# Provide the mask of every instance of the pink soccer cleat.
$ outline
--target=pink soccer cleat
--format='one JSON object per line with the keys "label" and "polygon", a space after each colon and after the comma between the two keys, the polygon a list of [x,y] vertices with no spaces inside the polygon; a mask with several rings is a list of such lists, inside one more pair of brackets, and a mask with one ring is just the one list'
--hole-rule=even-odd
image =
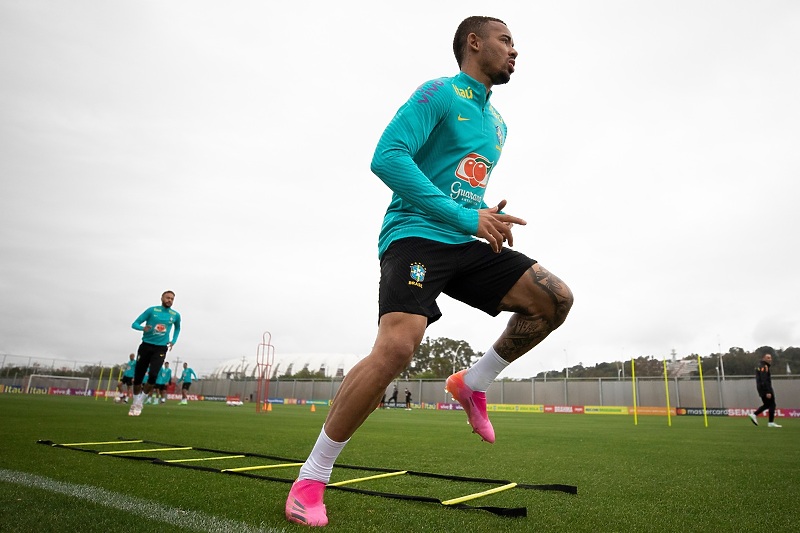
{"label": "pink soccer cleat", "polygon": [[323,496],[326,484],[319,481],[308,479],[294,481],[287,499],[285,507],[285,517],[291,522],[303,525],[312,526],[324,526],[328,524],[328,520],[326,512],[326,508],[323,502]]}
{"label": "pink soccer cleat", "polygon": [[466,370],[462,370],[452,375],[447,379],[445,390],[451,394],[455,400],[459,402],[468,417],[468,422],[473,427],[473,432],[477,434],[485,441],[491,443],[495,443],[495,435],[493,427],[488,418],[486,407],[486,397],[485,392],[472,391],[464,382],[463,376]]}

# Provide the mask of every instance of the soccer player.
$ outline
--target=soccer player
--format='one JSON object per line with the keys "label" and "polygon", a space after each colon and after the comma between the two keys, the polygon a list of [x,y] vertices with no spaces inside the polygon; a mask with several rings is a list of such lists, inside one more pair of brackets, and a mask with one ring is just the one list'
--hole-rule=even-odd
{"label": "soccer player", "polygon": [[166,399],[166,389],[172,378],[172,371],[169,366],[169,362],[165,361],[161,370],[156,380],[156,389],[160,398],[160,403],[165,403]]}
{"label": "soccer player", "polygon": [[[150,404],[155,390],[155,385],[151,390],[150,392],[146,393],[145,392],[144,400],[143,404]],[[142,379],[142,383],[147,383],[149,380],[149,368],[148,370],[145,374]]]}
{"label": "soccer player", "polygon": [[503,212],[505,199],[490,208],[484,200],[486,187],[506,141],[506,123],[491,101],[493,86],[507,83],[515,70],[517,55],[511,33],[503,21],[489,17],[470,17],[461,22],[454,36],[453,49],[460,71],[457,75],[424,82],[395,114],[378,143],[370,169],[394,192],[378,238],[380,266],[378,334],[371,352],[348,373],[336,395],[317,440],[288,495],[284,512],[290,522],[320,527],[329,523],[323,497],[334,463],[346,443],[375,408],[389,384],[407,367],[429,324],[442,317],[436,299],[443,293],[494,317],[504,310],[513,313],[503,334],[473,366],[448,377],[446,388],[463,407],[474,432],[491,444],[496,436],[486,413],[486,389],[506,366],[533,348],[564,322],[573,302],[572,292],[562,281],[532,259],[508,248],[513,245],[512,226],[526,221]]}
{"label": "soccer player", "polygon": [[199,379],[195,373],[192,369],[188,367],[188,363],[184,362],[183,365],[183,370],[178,380],[180,382],[182,382],[181,392],[182,396],[180,403],[180,405],[188,405],[188,392],[191,386],[193,379],[198,380]]}
{"label": "soccer player", "polygon": [[398,389],[396,383],[393,388],[393,391],[389,401],[390,403],[394,403],[395,407],[397,406],[398,393]]}
{"label": "soccer player", "polygon": [[765,346],[760,349],[763,353],[761,361],[759,365],[756,369],[756,383],[757,391],[762,401],[762,405],[753,413],[748,416],[754,425],[758,426],[757,416],[767,409],[769,418],[768,427],[773,428],[781,428],[782,426],[774,422],[776,403],[775,394],[772,387],[770,368],[775,351],[771,346]]}
{"label": "soccer player", "polygon": [[[143,331],[142,341],[139,347],[134,379],[134,398],[129,411],[129,416],[139,416],[142,410],[145,397],[150,394],[155,385],[158,374],[165,360],[166,354],[176,343],[180,332],[181,322],[180,314],[172,309],[175,295],[173,291],[165,291],[161,297],[161,305],[148,308],[132,323],[132,328],[139,331]],[[147,382],[143,384],[145,374],[149,375]]]}
{"label": "soccer player", "polygon": [[[130,396],[132,391],[134,374],[135,374],[136,358],[135,354],[131,353],[129,356],[129,361],[123,365],[124,369],[120,380],[117,385],[118,396],[115,400],[116,403],[123,402],[128,404],[128,396]],[[126,388],[126,392],[122,392],[123,384]]]}

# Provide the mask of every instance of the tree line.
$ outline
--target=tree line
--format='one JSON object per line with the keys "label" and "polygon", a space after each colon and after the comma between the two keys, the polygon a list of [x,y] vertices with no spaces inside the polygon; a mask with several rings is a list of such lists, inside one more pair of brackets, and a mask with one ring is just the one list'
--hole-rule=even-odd
{"label": "tree line", "polygon": [[[400,376],[405,379],[445,379],[454,372],[468,367],[484,354],[474,351],[467,341],[441,337],[433,339],[426,337],[415,352],[411,362]],[[699,357],[704,377],[715,377],[719,374],[743,376],[753,374],[767,348],[763,346],[751,352],[738,347],[731,347],[725,354],[714,353]],[[631,359],[599,363],[593,366],[585,366],[580,362],[573,366],[543,371],[528,378],[630,378],[632,367]],[[794,372],[800,372],[800,348],[790,347],[777,349],[771,370],[773,375],[783,375]],[[664,370],[664,358],[650,355],[635,357],[633,363],[637,377],[662,377]],[[324,370],[316,371],[306,368],[292,374],[290,367],[280,378],[307,379],[326,379]],[[667,364],[678,361],[698,362],[698,354],[691,354],[680,358],[673,352],[667,359]],[[700,370],[693,370],[686,375],[698,375]]]}
{"label": "tree line", "polygon": [[[431,339],[426,337],[415,353],[413,360],[402,376],[417,379],[444,379],[456,370],[466,368],[476,361],[484,353],[474,351],[466,341],[446,338]],[[699,358],[704,377],[711,377],[719,374],[743,376],[752,374],[768,347],[762,346],[751,352],[739,347],[732,347],[725,353],[712,353]],[[585,366],[580,362],[575,365],[543,371],[528,378],[618,378],[631,376],[631,359],[598,363],[593,366]],[[800,348],[796,347],[777,348],[771,369],[772,375],[783,375],[800,372]],[[665,358],[649,355],[634,358],[633,363],[637,377],[648,377],[663,376]],[[672,352],[666,363],[683,360],[693,362],[698,361],[698,354],[692,354],[679,358]],[[700,370],[693,370],[688,375],[698,375]]]}

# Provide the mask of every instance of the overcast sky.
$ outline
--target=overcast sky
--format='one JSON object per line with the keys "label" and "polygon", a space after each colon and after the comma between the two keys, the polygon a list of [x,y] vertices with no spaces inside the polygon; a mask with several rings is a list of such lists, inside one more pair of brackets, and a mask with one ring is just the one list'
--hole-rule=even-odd
{"label": "overcast sky", "polygon": [[[74,1],[0,0],[0,353],[116,364],[137,348],[141,334],[129,328],[133,319],[171,288],[184,328],[171,357],[189,361],[198,373],[211,371],[221,361],[253,355],[266,330],[280,356],[310,352],[368,354],[377,328],[377,234],[391,193],[368,169],[377,140],[397,109],[423,81],[457,73],[451,42],[459,21],[472,14],[496,16],[509,24],[519,55],[511,83],[495,88],[491,99],[508,124],[508,140],[485,197],[490,205],[507,198],[507,212],[529,221],[515,230],[514,245],[570,284],[577,299],[565,324],[502,376],[528,377],[544,370],[645,356],[704,355],[733,347],[798,346],[800,337],[800,2],[686,1],[433,2],[409,4],[351,1]],[[466,340],[476,351],[485,351],[502,331],[509,315],[492,318],[442,296],[443,317],[426,335]]]}

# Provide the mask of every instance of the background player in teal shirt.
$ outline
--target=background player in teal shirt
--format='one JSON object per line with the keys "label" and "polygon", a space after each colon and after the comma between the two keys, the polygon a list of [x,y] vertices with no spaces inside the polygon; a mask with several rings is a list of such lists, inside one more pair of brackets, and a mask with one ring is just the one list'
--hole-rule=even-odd
{"label": "background player in teal shirt", "polygon": [[188,405],[188,392],[191,386],[192,380],[196,380],[199,379],[195,373],[192,369],[188,367],[188,363],[184,362],[183,366],[183,370],[180,377],[179,376],[178,382],[182,382],[181,392],[182,394],[182,399],[179,405]]}
{"label": "background player in teal shirt", "polygon": [[[154,387],[167,353],[177,341],[180,332],[181,322],[180,314],[172,309],[175,295],[173,291],[165,291],[161,297],[161,305],[148,308],[132,323],[132,328],[143,332],[142,341],[139,347],[134,378],[134,398],[129,412],[129,416],[140,416],[145,397],[149,395]],[[149,375],[147,383],[142,384],[145,374]]]}
{"label": "background player in teal shirt", "polygon": [[348,373],[336,395],[319,436],[287,498],[284,512],[289,521],[320,527],[328,522],[323,496],[334,463],[345,444],[375,408],[390,383],[407,367],[429,324],[442,316],[435,299],[442,293],[494,316],[505,310],[513,313],[503,334],[474,365],[447,378],[447,389],[464,409],[474,432],[487,442],[495,442],[495,432],[486,414],[486,389],[509,363],[526,353],[564,322],[574,300],[571,291],[561,280],[529,258],[503,245],[513,246],[512,226],[526,221],[504,213],[505,199],[490,208],[483,198],[502,151],[507,131],[505,121],[490,102],[493,86],[508,83],[516,67],[517,52],[510,31],[501,20],[488,17],[468,17],[457,27],[452,47],[460,70],[456,76],[431,80],[420,85],[387,126],[377,146],[370,168],[393,192],[381,229],[378,249],[381,271],[379,290],[379,329],[372,351]]}
{"label": "background player in teal shirt", "polygon": [[160,397],[160,403],[165,403],[166,399],[166,390],[172,378],[172,371],[169,367],[169,362],[165,361],[157,377],[155,389],[157,392],[157,396]]}
{"label": "background player in teal shirt", "polygon": [[[132,392],[136,361],[136,357],[133,353],[129,355],[129,361],[122,365],[123,369],[124,369],[120,380],[117,385],[118,395],[115,399],[116,403],[122,402],[127,403],[128,399]],[[123,384],[125,387],[127,391],[123,392]]]}

